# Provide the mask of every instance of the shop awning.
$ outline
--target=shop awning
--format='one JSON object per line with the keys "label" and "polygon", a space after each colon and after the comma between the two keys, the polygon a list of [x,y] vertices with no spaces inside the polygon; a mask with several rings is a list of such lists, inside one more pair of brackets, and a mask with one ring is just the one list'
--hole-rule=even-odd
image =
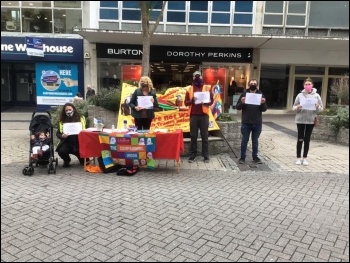
{"label": "shop awning", "polygon": [[[289,36],[254,35],[220,35],[198,34],[164,33],[155,33],[152,39],[151,45],[168,46],[195,46],[200,47],[245,48],[275,49],[292,50],[302,50],[343,51],[349,51],[349,38],[313,37]],[[141,32],[119,31],[92,29],[74,29],[75,32],[91,43],[107,43],[130,44],[142,45],[142,36]]]}

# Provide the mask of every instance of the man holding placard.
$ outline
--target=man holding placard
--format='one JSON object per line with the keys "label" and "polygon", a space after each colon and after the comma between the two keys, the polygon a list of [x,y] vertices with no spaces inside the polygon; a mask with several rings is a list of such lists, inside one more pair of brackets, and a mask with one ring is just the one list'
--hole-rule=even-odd
{"label": "man holding placard", "polygon": [[249,89],[244,91],[241,95],[236,105],[237,110],[242,110],[241,131],[242,136],[241,145],[241,156],[239,160],[240,165],[245,163],[247,146],[249,139],[251,133],[252,135],[252,154],[253,162],[260,164],[262,163],[261,159],[258,156],[258,140],[262,130],[262,112],[267,111],[266,100],[262,92],[258,88],[258,82],[255,78],[249,81]]}
{"label": "man holding placard", "polygon": [[208,138],[209,116],[209,107],[213,102],[213,96],[208,87],[209,86],[205,86],[199,71],[195,71],[193,74],[193,84],[191,88],[190,87],[186,93],[185,102],[185,106],[189,106],[190,120],[191,151],[189,160],[190,164],[194,162],[197,155],[197,148],[198,130],[199,128],[202,140],[202,154],[204,158],[204,163],[209,163],[209,145]]}

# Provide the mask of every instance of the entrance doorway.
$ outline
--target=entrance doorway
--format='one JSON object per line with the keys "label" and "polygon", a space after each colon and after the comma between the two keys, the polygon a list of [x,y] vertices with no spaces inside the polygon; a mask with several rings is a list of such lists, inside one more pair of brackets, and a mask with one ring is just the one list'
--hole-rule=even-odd
{"label": "entrance doorway", "polygon": [[16,95],[14,104],[20,106],[36,106],[36,78],[35,71],[28,70],[26,71],[15,71],[14,73],[15,92]]}

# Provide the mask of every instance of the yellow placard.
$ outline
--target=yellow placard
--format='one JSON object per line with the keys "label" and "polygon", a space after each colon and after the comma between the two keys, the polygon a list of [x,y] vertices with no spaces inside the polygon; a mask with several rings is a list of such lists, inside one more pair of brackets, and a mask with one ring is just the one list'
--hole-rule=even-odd
{"label": "yellow placard", "polygon": [[[182,110],[176,109],[174,110],[170,110],[155,112],[155,117],[152,122],[151,130],[158,128],[172,130],[181,129],[185,132],[190,132],[189,121],[189,110]],[[181,96],[183,101],[185,100],[185,96],[187,91],[191,86],[181,87],[170,88],[163,94],[157,94],[157,98],[174,103],[175,103],[177,96]],[[117,128],[121,130],[124,126],[124,120],[127,120],[127,125],[134,125],[134,120],[127,108],[126,109],[124,110],[119,110],[118,115],[118,119]],[[124,83],[123,84],[121,98],[120,109],[122,109],[127,101],[126,100],[128,96],[131,96],[137,87]],[[209,131],[214,130],[218,130],[220,129],[215,120],[210,110],[209,113]]]}

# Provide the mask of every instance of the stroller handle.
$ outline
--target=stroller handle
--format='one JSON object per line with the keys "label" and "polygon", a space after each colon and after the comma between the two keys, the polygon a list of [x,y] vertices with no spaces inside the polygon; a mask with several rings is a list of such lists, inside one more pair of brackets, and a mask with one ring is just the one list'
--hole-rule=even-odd
{"label": "stroller handle", "polygon": [[[52,118],[51,115],[49,111],[41,111],[47,113],[51,121]],[[34,111],[32,115],[32,120],[37,112],[41,112],[39,111]]]}

